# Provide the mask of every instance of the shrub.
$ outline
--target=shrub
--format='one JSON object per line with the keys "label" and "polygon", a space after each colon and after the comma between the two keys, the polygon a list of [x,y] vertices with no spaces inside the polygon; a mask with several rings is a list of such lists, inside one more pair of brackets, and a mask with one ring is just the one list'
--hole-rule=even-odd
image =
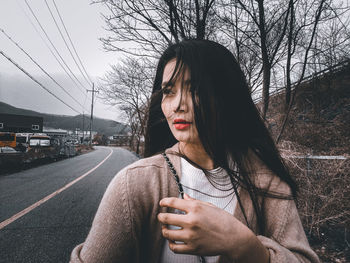
{"label": "shrub", "polygon": [[307,149],[292,143],[284,142],[281,146],[281,152],[286,164],[292,175],[296,180],[299,187],[297,205],[305,231],[312,243],[325,243],[330,247],[338,251],[342,251],[349,250],[350,246],[349,238],[350,222],[350,160],[348,155],[346,160],[324,160],[305,158],[295,158],[295,156],[307,155],[308,151]]}

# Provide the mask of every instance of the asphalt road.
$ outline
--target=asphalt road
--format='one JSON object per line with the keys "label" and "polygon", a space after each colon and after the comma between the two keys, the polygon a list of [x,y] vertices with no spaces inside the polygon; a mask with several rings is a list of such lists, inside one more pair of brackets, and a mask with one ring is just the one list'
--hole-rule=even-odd
{"label": "asphalt road", "polygon": [[[121,148],[109,147],[96,147],[95,151],[72,158],[34,168],[6,176],[0,177],[0,263],[33,262],[37,263],[44,262],[68,262],[70,254],[74,246],[84,241],[89,231],[95,214],[103,194],[109,183],[116,173],[124,167],[138,159],[128,151]],[[46,197],[88,172],[105,160],[99,167],[66,189],[34,208],[29,212],[13,221],[9,219]],[[5,227],[4,222],[8,223]]]}

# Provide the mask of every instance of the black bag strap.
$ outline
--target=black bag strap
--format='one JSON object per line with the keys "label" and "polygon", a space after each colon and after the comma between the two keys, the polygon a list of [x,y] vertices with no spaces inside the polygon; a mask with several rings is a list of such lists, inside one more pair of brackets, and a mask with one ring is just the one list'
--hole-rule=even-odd
{"label": "black bag strap", "polygon": [[181,183],[178,175],[173,165],[169,159],[165,152],[161,154],[164,158],[171,172],[172,173],[176,183],[178,187],[178,189],[182,199],[184,198],[183,196],[184,194],[183,187]]}

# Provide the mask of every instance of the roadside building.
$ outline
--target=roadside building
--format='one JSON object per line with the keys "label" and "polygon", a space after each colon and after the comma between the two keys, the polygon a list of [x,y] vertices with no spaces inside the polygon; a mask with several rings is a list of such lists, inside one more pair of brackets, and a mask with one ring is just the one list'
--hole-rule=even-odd
{"label": "roadside building", "polygon": [[8,114],[0,113],[0,132],[4,132],[25,133],[42,133],[43,131],[43,117],[22,115]]}
{"label": "roadside building", "polygon": [[49,127],[44,127],[43,129],[43,133],[44,133],[50,136],[61,137],[66,137],[69,133],[69,131],[67,130],[56,128],[58,129]]}
{"label": "roadside building", "polygon": [[110,136],[110,143],[119,146],[128,146],[130,142],[131,138],[131,136],[130,135],[120,134],[116,134],[112,136]]}

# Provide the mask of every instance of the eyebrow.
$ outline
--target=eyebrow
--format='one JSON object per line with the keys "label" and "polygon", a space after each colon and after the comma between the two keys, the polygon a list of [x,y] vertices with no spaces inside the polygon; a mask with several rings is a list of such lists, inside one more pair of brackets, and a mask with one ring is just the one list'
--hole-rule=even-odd
{"label": "eyebrow", "polygon": [[[173,81],[169,82],[170,81],[165,81],[163,82],[162,82],[161,86],[163,87],[167,86],[171,86],[175,84],[174,83]],[[191,83],[191,79],[188,79],[184,81],[185,86],[186,85]]]}

